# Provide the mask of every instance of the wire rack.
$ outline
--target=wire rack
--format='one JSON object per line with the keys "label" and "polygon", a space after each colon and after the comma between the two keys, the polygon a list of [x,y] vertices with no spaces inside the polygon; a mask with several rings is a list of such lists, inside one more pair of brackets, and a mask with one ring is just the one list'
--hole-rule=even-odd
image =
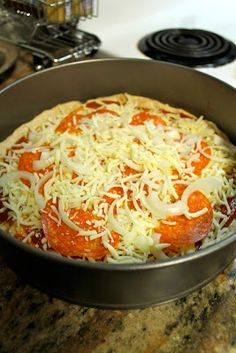
{"label": "wire rack", "polygon": [[0,38],[32,52],[34,59],[35,69],[38,70],[46,67],[59,65],[59,64],[80,59],[93,54],[97,51],[100,45],[100,41],[98,37],[93,34],[82,31],[77,29],[79,21],[97,16],[98,8],[97,1],[87,0],[62,0],[58,1],[52,0],[0,0]]}

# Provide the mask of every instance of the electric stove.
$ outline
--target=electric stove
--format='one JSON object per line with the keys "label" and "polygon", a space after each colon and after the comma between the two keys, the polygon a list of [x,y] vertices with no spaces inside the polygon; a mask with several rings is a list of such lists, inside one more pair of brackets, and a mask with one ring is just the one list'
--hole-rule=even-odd
{"label": "electric stove", "polygon": [[236,87],[236,27],[235,22],[236,4],[235,0],[218,1],[214,0],[184,0],[180,1],[176,0],[150,0],[145,2],[141,0],[129,0],[122,2],[115,0],[103,0],[99,1],[98,17],[91,21],[79,22],[79,28],[96,34],[102,41],[100,53],[104,56],[140,58],[151,60],[159,60],[188,66],[216,77]]}

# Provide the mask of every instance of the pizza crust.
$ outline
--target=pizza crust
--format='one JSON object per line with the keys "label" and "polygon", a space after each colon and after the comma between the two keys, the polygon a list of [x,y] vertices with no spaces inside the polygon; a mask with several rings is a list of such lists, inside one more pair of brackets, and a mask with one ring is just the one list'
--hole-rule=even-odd
{"label": "pizza crust", "polygon": [[44,111],[35,117],[35,118],[28,122],[20,126],[8,137],[3,141],[0,144],[0,157],[4,156],[7,150],[8,149],[20,139],[21,137],[26,136],[30,129],[34,129],[38,127],[42,124],[46,122],[50,119],[55,117],[55,116],[63,118],[67,115],[74,110],[78,108],[82,105],[82,103],[78,101],[72,101],[70,102],[64,103],[57,105],[54,107],[50,109]]}
{"label": "pizza crust", "polygon": [[[65,103],[59,104],[52,108],[44,111],[38,115],[33,119],[17,128],[10,136],[0,143],[0,156],[4,156],[7,150],[22,137],[26,135],[30,129],[34,129],[46,122],[50,119],[53,119],[55,116],[63,118],[74,110],[78,108],[83,104],[79,101],[72,101]],[[109,96],[96,98],[95,100],[107,100],[116,101],[120,103],[121,105],[125,104],[128,100],[132,100],[134,104],[141,108],[156,109],[160,109],[168,113],[178,113],[190,118],[196,118],[195,116],[186,111],[182,109],[172,107],[167,104],[164,104],[156,100],[140,96],[131,95],[126,93],[122,93]],[[88,101],[94,101],[94,99],[90,99]]]}
{"label": "pizza crust", "polygon": [[[30,129],[35,129],[42,124],[55,117],[58,117],[62,119],[70,113],[85,104],[79,101],[69,101],[71,102],[62,103],[55,106],[42,112],[30,121],[24,124],[19,127],[8,137],[4,141],[0,142],[0,157],[3,157],[8,149],[17,142],[20,138],[24,136],[28,133]],[[161,102],[157,100],[141,96],[132,95],[125,93],[121,93],[113,95],[102,97],[97,98],[88,100],[87,102],[99,100],[115,101],[123,105],[129,101],[133,101],[134,105],[135,105],[141,108],[154,109],[159,109],[166,113],[179,114],[183,116],[188,118],[197,119],[197,117],[183,109],[170,106]],[[208,122],[215,130],[225,141],[229,141],[228,137],[220,130],[217,127],[213,122]]]}
{"label": "pizza crust", "polygon": [[[132,100],[134,104],[141,108],[155,109],[159,109],[162,110],[167,113],[181,114],[182,115],[191,118],[195,118],[197,117],[182,109],[170,106],[170,105],[162,103],[158,100],[145,97],[141,96],[132,95],[125,93],[121,94],[117,94],[110,96],[98,98],[100,100],[111,100],[119,102],[121,105],[126,103],[128,100]],[[95,99],[91,99],[91,101],[93,100]]]}

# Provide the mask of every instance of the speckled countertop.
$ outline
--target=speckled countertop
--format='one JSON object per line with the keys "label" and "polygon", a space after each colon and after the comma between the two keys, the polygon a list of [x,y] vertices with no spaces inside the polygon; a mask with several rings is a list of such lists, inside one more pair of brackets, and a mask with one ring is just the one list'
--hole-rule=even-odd
{"label": "speckled countertop", "polygon": [[7,353],[144,353],[236,353],[236,261],[229,268],[212,282],[202,289],[186,297],[171,303],[139,310],[120,311],[104,310],[83,307],[71,304],[52,297],[28,285],[14,274],[0,258],[0,353]]}
{"label": "speckled countertop", "polygon": [[[13,272],[0,257],[0,353],[191,353],[236,353],[236,262],[232,263],[225,272],[221,274],[207,286],[185,298],[163,305],[140,310],[118,311],[93,309],[71,304],[52,297],[28,285]],[[20,57],[10,75],[0,86],[0,88],[31,72],[30,57],[24,53],[20,52]]]}

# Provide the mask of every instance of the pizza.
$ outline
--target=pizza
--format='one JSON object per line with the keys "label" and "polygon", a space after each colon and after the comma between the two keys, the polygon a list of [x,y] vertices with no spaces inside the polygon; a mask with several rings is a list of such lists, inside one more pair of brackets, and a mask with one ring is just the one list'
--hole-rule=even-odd
{"label": "pizza", "polygon": [[77,101],[60,104],[41,113],[31,121],[21,126],[0,144],[0,227],[14,237],[31,246],[63,256],[90,261],[100,261],[108,263],[134,263],[158,260],[176,256],[182,256],[218,242],[233,233],[235,229],[236,199],[236,151],[235,147],[217,127],[214,123],[185,111],[146,97],[135,96],[126,93],[91,99],[84,103]]}

